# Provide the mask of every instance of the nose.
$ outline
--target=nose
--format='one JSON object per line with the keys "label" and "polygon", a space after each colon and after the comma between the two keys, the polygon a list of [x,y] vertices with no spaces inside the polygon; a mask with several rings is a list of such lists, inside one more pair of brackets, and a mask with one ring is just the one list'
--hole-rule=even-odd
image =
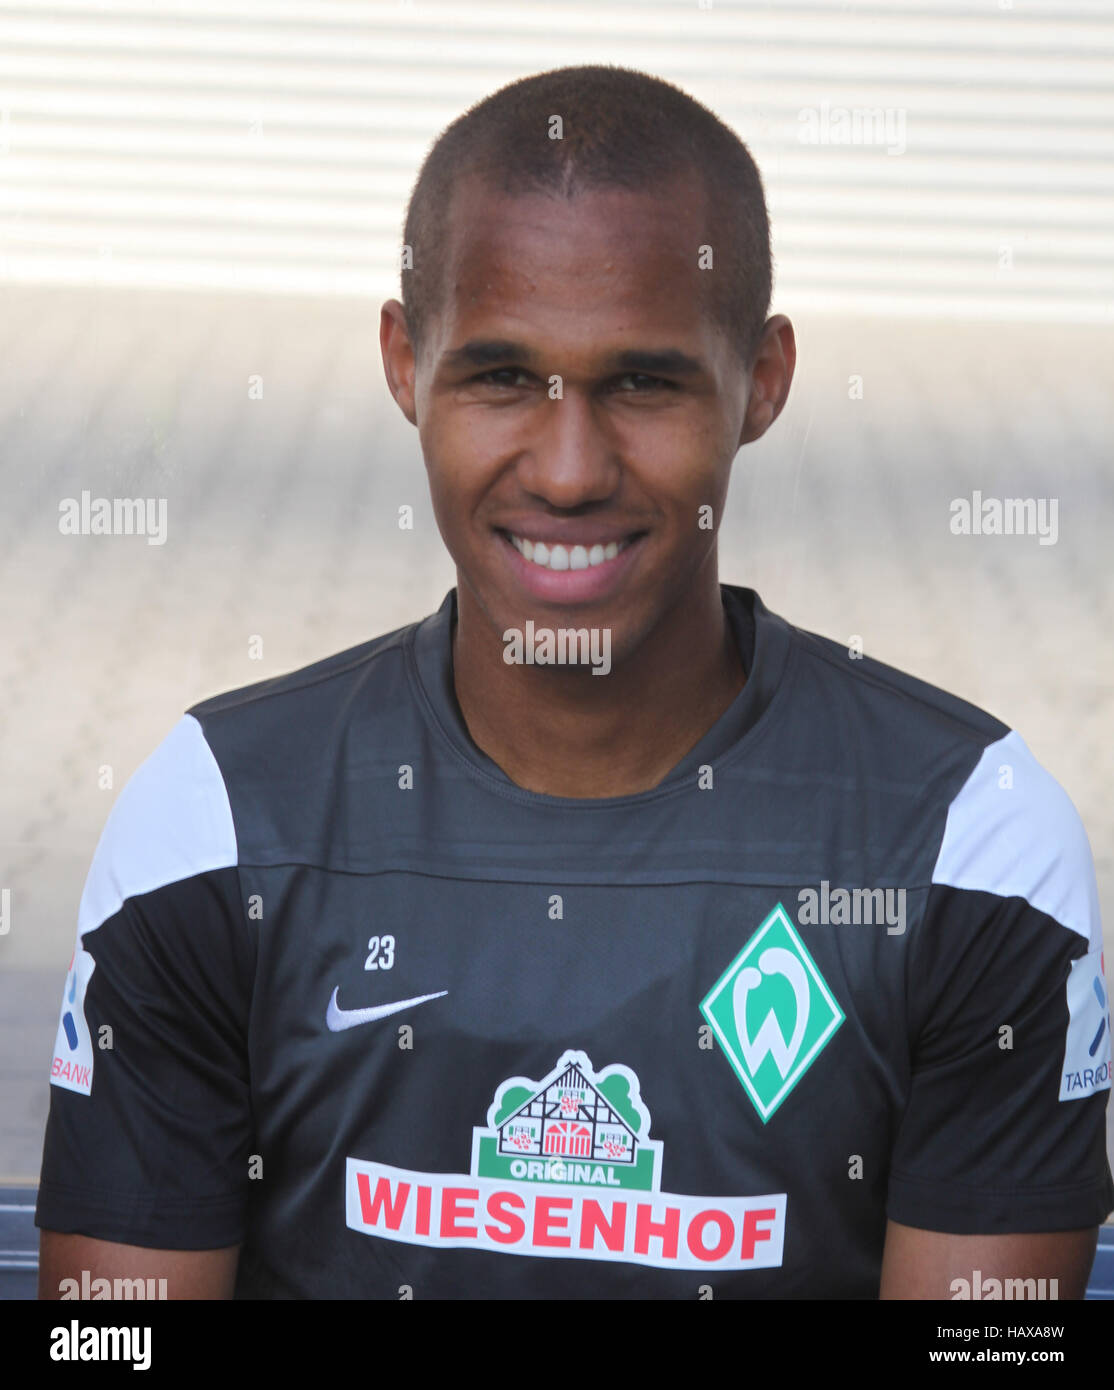
{"label": "nose", "polygon": [[548,401],[531,421],[532,433],[528,447],[522,453],[518,468],[518,480],[526,490],[555,508],[568,509],[609,499],[617,489],[621,473],[621,465],[616,447],[592,403],[577,392],[569,392],[561,399]]}

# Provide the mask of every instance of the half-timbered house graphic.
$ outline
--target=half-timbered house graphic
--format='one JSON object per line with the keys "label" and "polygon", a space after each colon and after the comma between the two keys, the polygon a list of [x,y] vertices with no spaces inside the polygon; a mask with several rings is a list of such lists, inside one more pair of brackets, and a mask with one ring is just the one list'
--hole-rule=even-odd
{"label": "half-timbered house graphic", "polygon": [[662,1142],[649,1138],[650,1116],[642,1100],[637,1075],[623,1064],[612,1064],[597,1071],[584,1051],[568,1050],[561,1055],[554,1069],[538,1081],[518,1075],[500,1084],[488,1113],[488,1126],[473,1131],[473,1172],[479,1176],[576,1185],[582,1184],[652,1190],[659,1184]]}
{"label": "half-timbered house graphic", "polygon": [[592,1083],[576,1063],[570,1061],[557,1076],[523,1103],[498,1128],[500,1154],[531,1156],[555,1156],[613,1163],[634,1163],[637,1142],[634,1130]]}

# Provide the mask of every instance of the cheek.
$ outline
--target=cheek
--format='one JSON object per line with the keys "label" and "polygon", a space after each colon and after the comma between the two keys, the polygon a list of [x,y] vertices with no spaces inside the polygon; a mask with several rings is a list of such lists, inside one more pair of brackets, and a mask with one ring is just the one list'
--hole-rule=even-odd
{"label": "cheek", "polygon": [[629,457],[640,459],[639,473],[661,497],[687,504],[694,499],[704,502],[719,498],[726,490],[734,455],[733,438],[722,421],[707,421],[679,414],[671,417],[659,416],[628,439]]}
{"label": "cheek", "polygon": [[419,438],[426,471],[431,501],[439,529],[444,539],[465,537],[469,532],[471,521],[483,498],[488,479],[483,464],[485,453],[480,440],[458,420],[441,415],[433,417],[428,416],[419,429]]}
{"label": "cheek", "polygon": [[419,421],[419,438],[424,458],[435,460],[439,472],[463,479],[476,472],[480,463],[494,453],[491,423],[478,411],[464,407],[449,407],[442,404],[436,409],[428,408]]}
{"label": "cheek", "polygon": [[456,495],[453,461],[446,448],[448,441],[440,437],[438,431],[430,426],[428,421],[419,428],[420,447],[425,468],[430,498],[437,523],[442,536],[447,538],[456,525],[460,510]]}
{"label": "cheek", "polygon": [[419,440],[436,509],[438,501],[455,512],[449,523],[462,530],[474,514],[485,506],[490,494],[502,489],[508,473],[513,472],[515,461],[528,446],[532,433],[522,411],[494,411],[471,405],[462,405],[454,409],[430,412],[419,428]]}

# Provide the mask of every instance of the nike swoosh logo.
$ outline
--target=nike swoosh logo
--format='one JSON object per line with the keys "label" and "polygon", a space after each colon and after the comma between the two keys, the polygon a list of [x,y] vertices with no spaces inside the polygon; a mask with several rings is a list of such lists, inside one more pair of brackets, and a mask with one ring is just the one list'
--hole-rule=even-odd
{"label": "nike swoosh logo", "polygon": [[381,1005],[355,1009],[341,1009],[337,1002],[339,991],[338,986],[334,991],[328,1005],[326,1019],[327,1026],[330,1031],[337,1032],[363,1024],[375,1021],[448,994],[447,990]]}

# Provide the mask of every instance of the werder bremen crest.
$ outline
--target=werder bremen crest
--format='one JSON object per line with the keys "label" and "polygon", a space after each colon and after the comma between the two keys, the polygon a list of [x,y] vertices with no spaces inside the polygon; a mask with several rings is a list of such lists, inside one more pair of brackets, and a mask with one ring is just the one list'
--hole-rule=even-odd
{"label": "werder bremen crest", "polygon": [[557,1258],[591,1259],[694,1270],[765,1268],[781,1265],[786,1215],[786,1193],[745,1196],[683,1196],[660,1190],[665,1143],[650,1137],[651,1119],[635,1072],[618,1062],[596,1071],[585,1051],[566,1050],[549,1073],[537,1080],[519,1075],[496,1084],[484,1125],[472,1128],[470,1173],[438,1173],[407,1170],[349,1155],[346,1161],[346,1225],[369,1235],[406,1244]]}
{"label": "werder bremen crest", "polygon": [[742,948],[699,1006],[763,1123],[779,1108],[846,1018],[780,901]]}

